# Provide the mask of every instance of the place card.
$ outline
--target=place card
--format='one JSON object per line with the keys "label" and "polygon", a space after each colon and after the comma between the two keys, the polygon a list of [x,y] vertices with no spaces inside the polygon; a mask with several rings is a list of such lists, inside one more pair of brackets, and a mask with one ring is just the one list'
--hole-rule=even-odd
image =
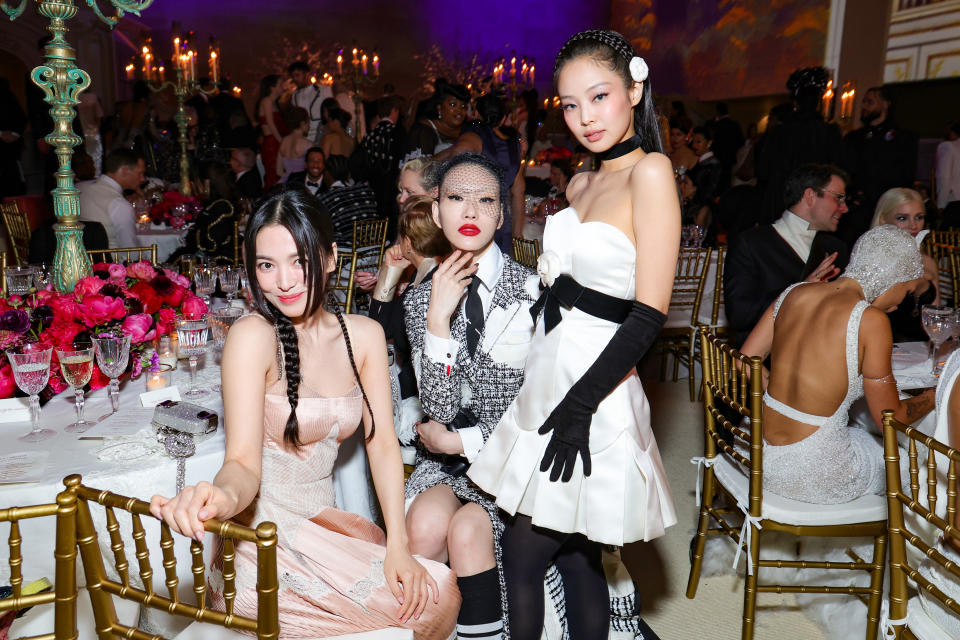
{"label": "place card", "polygon": [[27,482],[34,482],[42,479],[46,470],[49,451],[25,451],[11,454],[0,455],[0,484]]}
{"label": "place card", "polygon": [[24,397],[17,397],[0,400],[0,423],[19,422],[26,422],[30,421],[29,399]]}
{"label": "place card", "polygon": [[84,433],[80,439],[99,439],[134,435],[144,429],[150,429],[154,412],[152,407],[124,409],[106,418]]}
{"label": "place card", "polygon": [[139,397],[141,406],[145,408],[152,408],[166,400],[180,401],[181,398],[178,387],[173,386],[157,390],[141,393]]}

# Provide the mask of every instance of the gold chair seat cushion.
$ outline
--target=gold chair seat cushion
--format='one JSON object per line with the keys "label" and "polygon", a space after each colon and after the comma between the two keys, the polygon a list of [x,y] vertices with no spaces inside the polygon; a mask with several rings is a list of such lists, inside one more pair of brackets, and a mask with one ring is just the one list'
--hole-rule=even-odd
{"label": "gold chair seat cushion", "polygon": [[[763,492],[762,517],[784,524],[803,526],[822,526],[852,524],[887,520],[887,505],[885,497],[880,495],[866,495],[849,502],[837,504],[814,504],[786,498],[769,492]],[[747,506],[749,502],[749,480],[739,467],[724,456],[719,455],[713,468],[717,480],[734,496],[738,503]]]}

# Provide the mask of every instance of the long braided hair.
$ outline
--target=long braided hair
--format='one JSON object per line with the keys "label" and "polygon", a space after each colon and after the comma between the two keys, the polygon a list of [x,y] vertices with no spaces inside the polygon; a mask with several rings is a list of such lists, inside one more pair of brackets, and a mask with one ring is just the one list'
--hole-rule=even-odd
{"label": "long braided hair", "polygon": [[[560,50],[556,58],[553,77],[555,87],[561,70],[566,63],[581,56],[586,56],[601,62],[621,77],[625,87],[630,88],[634,83],[629,66],[632,59],[636,54],[632,46],[626,38],[618,32],[609,30],[586,30],[578,33],[569,38]],[[662,152],[663,148],[652,93],[651,81],[649,75],[643,82],[643,92],[641,100],[633,109],[634,132],[640,136],[642,149],[647,152]]]}
{"label": "long braided hair", "polygon": [[[278,186],[265,194],[257,203],[247,222],[246,232],[247,240],[244,244],[245,268],[254,306],[261,315],[274,325],[278,342],[290,411],[284,431],[284,443],[297,449],[301,445],[296,412],[299,400],[299,389],[301,382],[299,345],[297,332],[292,319],[284,314],[266,299],[257,279],[257,260],[256,237],[263,228],[274,225],[282,226],[292,235],[303,267],[307,294],[304,317],[309,317],[321,308],[326,295],[326,279],[323,268],[333,251],[334,228],[330,214],[319,201],[303,189]],[[371,430],[367,440],[373,437],[375,429],[372,410],[358,372],[344,319],[337,313],[346,344],[351,365],[364,401],[371,416]]]}

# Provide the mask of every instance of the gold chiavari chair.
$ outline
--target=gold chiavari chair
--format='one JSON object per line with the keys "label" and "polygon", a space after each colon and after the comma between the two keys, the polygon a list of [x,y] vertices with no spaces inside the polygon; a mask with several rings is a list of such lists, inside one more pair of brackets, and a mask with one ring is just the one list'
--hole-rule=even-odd
{"label": "gold chiavari chair", "polygon": [[[137,640],[162,640],[161,636],[148,634],[137,628],[121,624],[117,618],[113,598],[133,601],[143,606],[197,621],[180,636],[204,635],[191,629],[200,622],[257,635],[258,640],[273,640],[279,637],[278,605],[277,540],[276,525],[263,521],[254,529],[212,519],[204,523],[205,529],[220,536],[223,543],[222,553],[225,611],[218,611],[209,607],[202,543],[190,540],[195,603],[181,601],[178,591],[179,582],[173,535],[166,523],[160,523],[160,545],[167,596],[156,592],[153,583],[153,572],[142,517],[152,518],[147,502],[83,486],[80,475],[71,475],[63,480],[67,488],[77,499],[77,539],[87,587],[93,608],[97,635],[100,640],[111,640],[122,637]],[[256,620],[233,613],[236,591],[235,544],[240,541],[252,542],[257,548],[257,576],[258,610]],[[114,557],[114,566],[120,581],[110,579],[106,573],[91,512],[91,502],[105,507],[107,528]],[[130,569],[116,513],[118,509],[131,515],[134,546],[141,586],[131,580]]]}
{"label": "gold chiavari chair", "polygon": [[10,249],[16,262],[16,266],[26,266],[28,262],[28,255],[31,232],[29,219],[26,213],[21,211],[15,201],[8,203],[0,203],[0,211],[10,244]]}
{"label": "gold chiavari chair", "polygon": [[352,253],[337,253],[337,263],[328,283],[328,305],[344,312],[352,307],[354,287],[354,257]]}
{"label": "gold chiavari chair", "polygon": [[[355,275],[358,270],[378,271],[383,259],[386,246],[387,219],[379,219],[364,221],[354,221],[353,226],[352,246],[338,249],[338,272],[331,277],[336,281],[331,287],[331,292],[335,295],[329,299],[330,303],[348,313],[352,311],[359,297],[367,298],[363,292],[357,292],[355,284]],[[345,291],[344,300],[340,300],[335,291]],[[348,276],[345,282],[341,281],[344,275]]]}
{"label": "gold chiavari chair", "polygon": [[922,252],[931,256],[937,265],[940,295],[943,304],[951,304],[956,307],[960,301],[960,286],[958,286],[957,272],[953,267],[951,256],[960,252],[960,231],[948,230],[932,230],[924,239],[921,245]]}
{"label": "gold chiavari chair", "polygon": [[[889,626],[897,639],[944,640],[950,637],[929,616],[920,596],[908,599],[908,578],[913,581],[926,599],[938,601],[947,616],[947,610],[960,621],[960,603],[948,596],[925,576],[913,562],[913,556],[936,565],[936,570],[960,585],[960,567],[943,555],[934,539],[935,535],[960,542],[960,530],[957,526],[957,487],[960,452],[895,419],[893,411],[883,411],[883,421],[890,545],[890,599]],[[901,477],[901,452],[897,437],[906,438],[909,478]],[[942,478],[946,483],[946,506],[938,509],[938,483]],[[926,469],[925,497],[921,497],[921,465]],[[923,521],[926,531],[911,531],[909,526]],[[908,554],[907,542],[916,550],[918,554]],[[909,522],[905,518],[905,511],[909,511],[913,517]],[[927,459],[921,462],[921,454]],[[942,465],[938,470],[938,458]],[[938,606],[932,601],[929,606]]]}
{"label": "gold chiavari chair", "polygon": [[661,382],[665,377],[668,356],[673,355],[673,382],[678,380],[681,362],[688,368],[690,400],[694,401],[696,396],[695,369],[696,329],[712,252],[711,248],[685,248],[680,250],[667,320],[659,336],[661,358],[660,375]]}
{"label": "gold chiavari chair", "polygon": [[[57,495],[57,503],[0,509],[0,522],[9,523],[10,529],[8,539],[11,597],[0,599],[0,617],[10,611],[19,611],[30,607],[54,603],[54,632],[20,640],[74,640],[77,636],[77,600],[78,594],[76,576],[77,537],[76,533],[77,498],[72,492],[65,491]],[[53,590],[29,595],[23,594],[23,584],[20,521],[45,517],[56,517],[55,562],[55,582]]]}
{"label": "gold chiavari chair", "polygon": [[5,299],[7,296],[6,269],[8,265],[8,255],[6,251],[0,252],[0,287],[2,287],[2,295]]}
{"label": "gold chiavari chair", "polygon": [[146,247],[115,248],[100,250],[88,250],[87,252],[92,262],[96,263],[100,261],[106,260],[122,264],[126,264],[141,261],[146,259],[154,265],[158,265],[158,249],[156,243]]}
{"label": "gold chiavari chair", "polygon": [[535,239],[529,240],[515,236],[512,240],[513,244],[513,259],[520,264],[535,269],[537,268],[537,262],[541,253],[541,249],[539,241]]}
{"label": "gold chiavari chair", "polygon": [[[757,593],[799,593],[844,594],[868,598],[867,640],[876,640],[880,617],[887,536],[886,509],[882,496],[865,496],[849,503],[830,505],[810,504],[763,492],[763,467],[762,362],[759,357],[747,357],[722,341],[708,327],[701,325],[699,331],[703,376],[705,451],[702,458],[695,458],[703,482],[698,482],[699,516],[686,595],[695,598],[708,535],[729,535],[747,556],[741,640],[753,639]],[[853,562],[811,561],[794,558],[761,558],[762,536],[772,531],[784,532],[797,536],[874,537],[873,559],[868,562],[847,551]],[[865,571],[870,575],[870,587],[767,584],[758,583],[763,568]],[[731,520],[742,515],[742,526]]]}

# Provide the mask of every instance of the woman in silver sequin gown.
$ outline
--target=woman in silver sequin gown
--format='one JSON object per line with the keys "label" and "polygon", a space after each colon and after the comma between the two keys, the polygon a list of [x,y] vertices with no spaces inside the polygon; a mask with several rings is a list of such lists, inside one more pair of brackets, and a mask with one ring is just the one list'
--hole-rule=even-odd
{"label": "woman in silver sequin gown", "polygon": [[889,224],[871,229],[856,242],[847,270],[834,282],[791,285],[768,310],[743,345],[742,353],[770,357],[771,369],[765,395],[763,469],[764,490],[800,501],[825,504],[841,503],[884,491],[883,456],[881,444],[865,430],[848,427],[848,408],[853,401],[865,394],[872,418],[880,425],[880,411],[893,408],[899,420],[912,424],[934,408],[934,389],[907,400],[900,400],[891,366],[892,338],[886,312],[922,283],[923,266],[920,252],[909,234]]}

